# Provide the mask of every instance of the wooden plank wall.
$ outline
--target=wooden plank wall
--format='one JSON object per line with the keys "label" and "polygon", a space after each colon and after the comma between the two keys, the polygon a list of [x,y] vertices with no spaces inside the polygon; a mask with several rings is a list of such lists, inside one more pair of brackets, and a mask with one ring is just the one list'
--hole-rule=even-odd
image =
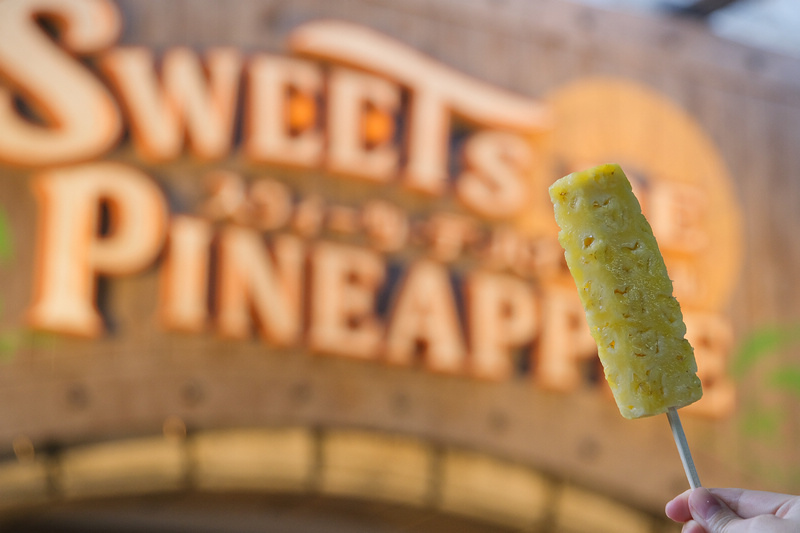
{"label": "wooden plank wall", "polygon": [[[735,344],[738,348],[754,334],[762,330],[792,332],[800,319],[800,284],[793,282],[800,265],[800,241],[795,233],[800,224],[800,160],[796,148],[800,139],[800,61],[713,37],[699,21],[610,12],[556,0],[348,0],[333,2],[318,0],[243,0],[227,3],[216,0],[174,1],[122,0],[122,10],[147,19],[131,20],[129,27],[135,29],[135,40],[159,46],[229,44],[253,50],[285,50],[285,36],[295,26],[310,19],[339,18],[368,25],[468,74],[531,97],[543,98],[568,82],[589,76],[611,76],[639,82],[669,98],[693,117],[716,144],[730,172],[742,215],[743,247],[741,274],[727,310],[734,326]],[[800,432],[797,394],[771,390],[770,374],[798,363],[800,356],[791,345],[769,353],[769,361],[738,380],[740,414],[725,423],[689,423],[709,451],[706,459],[724,469],[743,464],[742,473],[761,486],[800,489],[800,454],[791,443]],[[752,459],[760,451],[775,458],[770,460]],[[758,422],[779,427],[757,432]],[[774,474],[788,463],[792,474]]]}
{"label": "wooden plank wall", "polygon": [[[285,53],[287,33],[303,21],[332,17],[368,25],[465,73],[535,99],[545,98],[567,83],[591,76],[611,76],[641,83],[666,96],[693,116],[717,145],[730,172],[743,219],[743,261],[740,278],[726,311],[733,322],[737,346],[757,331],[790,332],[800,319],[800,284],[793,282],[800,263],[800,242],[795,233],[800,224],[800,158],[795,147],[800,145],[800,62],[717,39],[696,22],[608,12],[554,0],[118,0],[125,22],[120,44],[143,44],[159,51],[176,46],[204,47],[230,45],[250,51]],[[657,458],[667,457],[672,443],[656,442],[656,422],[617,421],[617,413],[595,407],[595,396],[553,397],[511,384],[494,394],[467,383],[450,383],[445,389],[431,378],[350,366],[343,362],[261,361],[259,347],[247,346],[236,356],[269,376],[270,391],[249,372],[228,368],[211,354],[216,345],[203,339],[153,339],[144,325],[120,348],[107,338],[89,348],[65,343],[72,355],[62,380],[78,379],[88,357],[98,356],[93,372],[101,378],[123,371],[133,395],[137,386],[157,388],[165,396],[119,406],[144,421],[145,410],[171,404],[174,376],[164,374],[156,385],[148,373],[154,362],[148,351],[163,350],[163,367],[172,369],[182,365],[178,352],[191,353],[210,365],[205,374],[193,369],[185,375],[218,378],[207,394],[234,392],[225,405],[260,401],[260,413],[236,412],[242,425],[279,420],[319,423],[319,417],[345,424],[382,424],[393,416],[395,427],[420,435],[432,434],[479,448],[502,450],[515,459],[533,457],[555,472],[592,484],[603,478],[603,465],[621,463],[604,455],[594,464],[566,453],[562,467],[556,466],[563,450],[545,449],[549,431],[565,433],[551,442],[578,442],[587,431],[620,433],[593,440],[607,455],[617,450],[625,436],[637,433],[635,443],[651,445]],[[800,362],[800,356],[789,341],[771,359],[738,380],[739,414],[723,421],[687,420],[687,429],[698,444],[698,463],[715,482],[741,481],[769,489],[800,490],[800,451],[794,445],[800,430],[797,393],[773,389],[770,374]],[[292,406],[292,383],[279,383],[281,375],[314,376],[305,380],[324,399],[327,390],[358,405]],[[680,489],[680,474],[658,466],[656,487],[645,494],[613,494],[639,507],[654,511],[672,489]],[[404,418],[392,410],[385,383],[421,395]],[[10,286],[3,302],[12,302],[8,312],[19,314],[28,299],[28,287]],[[19,363],[18,376],[44,366],[55,353],[43,349],[35,359]],[[502,412],[508,428],[490,435],[477,433],[494,414]],[[117,298],[135,300],[143,284],[123,281],[115,287]],[[229,412],[217,405],[208,408],[208,423],[230,424]],[[562,424],[546,417],[549,408],[581,412]],[[82,427],[102,431],[103,419],[93,420],[89,409],[79,416]],[[45,379],[35,390],[51,396],[36,401],[58,403],[58,394]],[[352,400],[358,390],[386,404],[367,406]],[[484,410],[467,413],[457,400],[468,395]],[[25,183],[2,185],[15,197],[28,197]],[[538,402],[535,421],[524,422],[531,397]],[[624,473],[634,477],[636,465],[647,463],[646,450],[641,455]],[[423,399],[443,407],[433,415],[426,414]],[[98,391],[111,392],[116,382],[99,380]],[[31,200],[9,208],[21,210],[33,210]],[[31,252],[24,253],[17,268],[25,269]],[[156,285],[152,276],[142,283],[149,289]],[[543,448],[525,455],[533,442]],[[601,413],[594,420],[584,420],[585,414]],[[19,411],[36,413],[30,405]]]}

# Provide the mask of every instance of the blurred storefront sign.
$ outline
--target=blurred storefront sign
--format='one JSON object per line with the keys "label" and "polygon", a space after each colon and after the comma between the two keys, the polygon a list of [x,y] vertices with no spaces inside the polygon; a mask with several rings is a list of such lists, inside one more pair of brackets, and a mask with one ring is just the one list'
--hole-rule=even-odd
{"label": "blurred storefront sign", "polygon": [[[742,235],[730,178],[714,145],[691,116],[652,89],[620,77],[583,77],[539,97],[517,95],[466,75],[364,25],[321,18],[294,26],[285,41],[289,53],[255,52],[229,46],[204,48],[116,45],[125,21],[114,3],[102,0],[10,0],[0,3],[0,169],[5,186],[0,206],[20,205],[8,223],[23,260],[9,259],[15,277],[3,279],[6,325],[50,333],[54,348],[21,347],[9,375],[45,382],[50,377],[39,362],[44,353],[66,377],[88,352],[92,360],[134,358],[143,350],[176,364],[174,354],[214,338],[217,369],[224,364],[225,350],[254,350],[282,358],[327,355],[357,365],[389,364],[380,372],[421,369],[426,380],[448,374],[464,382],[458,387],[525,383],[545,400],[578,395],[613,411],[571,280],[564,267],[547,194],[548,184],[563,174],[598,162],[617,161],[629,172],[667,260],[697,355],[706,396],[688,411],[718,419],[732,413],[735,393],[727,371],[734,336],[725,309],[738,275]],[[59,435],[62,430],[17,420],[3,434]],[[581,418],[556,402],[552,418]],[[110,374],[129,372],[136,364],[120,361]],[[218,413],[197,422],[214,428]],[[153,398],[153,417],[164,414]]]}
{"label": "blurred storefront sign", "polygon": [[[430,371],[466,374],[489,379],[509,379],[514,351],[536,342],[525,356],[536,380],[544,387],[568,391],[578,385],[580,359],[592,356],[592,343],[585,330],[570,332],[568,324],[579,314],[568,292],[551,289],[562,265],[552,233],[527,234],[512,224],[518,218],[549,217],[540,200],[549,180],[553,156],[542,139],[559,128],[547,103],[515,96],[465,76],[369,29],[340,22],[313,22],[297,28],[288,39],[292,51],[329,62],[216,48],[201,55],[185,47],[165,50],[158,70],[153,52],[140,47],[106,48],[115,42],[122,22],[112,3],[75,1],[53,6],[32,1],[6,4],[6,46],[0,67],[29,110],[45,123],[37,124],[14,107],[12,93],[6,92],[6,118],[0,125],[0,149],[7,164],[43,167],[30,181],[38,206],[34,296],[26,315],[31,328],[94,338],[107,332],[97,305],[97,278],[132,275],[157,263],[163,278],[157,306],[165,330],[200,332],[210,328],[225,338],[249,338],[254,323],[267,346],[308,346],[312,351],[402,365],[421,363]],[[715,168],[704,183],[691,171],[714,153],[711,146],[689,159],[676,177],[646,182],[648,206],[665,251],[682,256],[671,264],[687,304],[704,304],[708,274],[692,263],[712,241],[724,249],[736,248],[737,234],[713,227],[721,209],[731,219],[732,204],[709,211],[704,198],[717,196],[705,183],[724,187],[724,168]],[[361,179],[365,190],[383,188],[418,194],[426,212],[385,199],[341,205],[319,194],[299,196],[287,183],[259,175],[249,180],[224,167],[237,149],[249,166],[289,165],[304,171],[325,173],[333,186],[338,180]],[[196,179],[213,182],[196,212],[170,211],[165,193],[148,171],[115,161],[89,162],[113,150],[124,127],[143,162],[161,164],[189,155],[208,162],[209,171]],[[709,340],[698,355],[708,377],[705,412],[717,415],[729,410],[731,398],[724,379],[727,339],[719,316],[690,315],[694,335]],[[392,310],[380,318],[375,311],[393,257],[416,247],[418,258],[403,263],[404,279],[387,294]],[[630,102],[631,113],[666,113],[666,123],[686,118],[653,95]],[[36,16],[58,16],[63,27],[61,43],[53,43],[36,23]],[[70,53],[97,57],[100,76],[83,67]],[[590,108],[568,134],[576,136],[596,122]],[[590,160],[619,156],[611,146],[600,146]],[[356,245],[320,240],[333,232],[349,237]],[[454,149],[454,122],[464,122],[463,142]],[[590,141],[564,142],[591,151]],[[459,300],[466,320],[465,333],[459,325]],[[589,85],[573,104],[596,92]],[[663,134],[681,137],[680,126]],[[467,269],[447,266],[468,261]],[[450,283],[457,271],[462,282]]]}

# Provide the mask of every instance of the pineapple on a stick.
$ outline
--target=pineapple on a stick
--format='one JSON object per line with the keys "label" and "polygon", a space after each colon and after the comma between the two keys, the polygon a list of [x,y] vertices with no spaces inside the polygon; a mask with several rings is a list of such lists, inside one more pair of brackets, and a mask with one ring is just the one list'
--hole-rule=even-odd
{"label": "pineapple on a stick", "polygon": [[644,216],[627,178],[619,166],[608,164],[571,174],[555,182],[550,189],[556,220],[561,229],[558,239],[565,251],[567,264],[575,280],[607,379],[621,414],[628,419],[655,415],[693,403],[703,396],[692,347],[685,338],[686,329],[679,304],[672,294],[673,287],[651,228]]}

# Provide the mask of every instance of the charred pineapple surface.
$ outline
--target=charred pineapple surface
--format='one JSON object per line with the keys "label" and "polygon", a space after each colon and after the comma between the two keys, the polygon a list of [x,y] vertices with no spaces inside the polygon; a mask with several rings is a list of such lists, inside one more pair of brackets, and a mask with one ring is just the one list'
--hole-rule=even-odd
{"label": "charred pineapple surface", "polygon": [[656,415],[695,402],[703,395],[692,347],[685,338],[686,329],[679,304],[672,294],[673,288],[655,238],[625,175],[618,165],[609,164],[571,174],[555,182],[549,190],[559,228],[559,241],[565,252],[566,261],[577,287],[606,377],[622,415],[628,419]]}

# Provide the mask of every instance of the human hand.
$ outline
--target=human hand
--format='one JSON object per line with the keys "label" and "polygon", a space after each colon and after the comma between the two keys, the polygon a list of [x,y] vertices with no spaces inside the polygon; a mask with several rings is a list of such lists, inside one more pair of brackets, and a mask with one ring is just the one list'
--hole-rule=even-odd
{"label": "human hand", "polygon": [[697,488],[683,493],[667,503],[665,510],[668,517],[677,522],[684,523],[682,533],[795,533],[800,532],[800,497],[791,495],[731,488],[714,489]]}

